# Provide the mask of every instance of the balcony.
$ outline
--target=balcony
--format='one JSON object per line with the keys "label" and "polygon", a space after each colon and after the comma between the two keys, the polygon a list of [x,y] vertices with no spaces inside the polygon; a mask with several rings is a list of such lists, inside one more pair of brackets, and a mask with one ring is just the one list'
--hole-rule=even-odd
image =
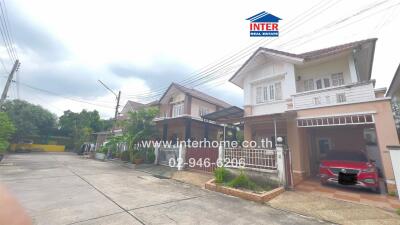
{"label": "balcony", "polygon": [[374,100],[376,98],[373,85],[373,81],[354,83],[346,85],[315,90],[312,91],[302,92],[292,95],[292,99],[293,109],[301,109],[321,107],[325,106],[343,104],[362,102]]}

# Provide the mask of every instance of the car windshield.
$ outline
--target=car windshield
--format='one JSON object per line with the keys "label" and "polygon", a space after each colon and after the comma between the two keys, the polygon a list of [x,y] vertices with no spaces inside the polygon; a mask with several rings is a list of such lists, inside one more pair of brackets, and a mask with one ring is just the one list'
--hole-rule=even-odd
{"label": "car windshield", "polygon": [[336,151],[333,151],[329,152],[326,158],[326,160],[338,160],[349,161],[366,162],[368,161],[367,157],[361,152],[352,152]]}

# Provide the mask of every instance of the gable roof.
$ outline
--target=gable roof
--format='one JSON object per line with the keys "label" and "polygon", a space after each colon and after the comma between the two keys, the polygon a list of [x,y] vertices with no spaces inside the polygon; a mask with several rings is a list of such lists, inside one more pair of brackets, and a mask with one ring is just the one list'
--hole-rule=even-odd
{"label": "gable roof", "polygon": [[[348,43],[331,47],[321,49],[297,54],[271,49],[263,47],[258,48],[245,62],[234,74],[228,81],[232,81],[244,68],[259,52],[264,52],[271,55],[276,55],[280,56],[287,57],[300,63],[302,63],[329,56],[337,54],[353,49],[357,48],[364,44],[369,43],[373,44],[373,52],[376,44],[377,38],[370,38],[372,39],[367,39]],[[372,68],[369,68],[369,78],[370,80],[371,72]],[[372,66],[372,61],[370,66]]]}
{"label": "gable roof", "polygon": [[283,20],[282,19],[269,13],[265,11],[263,11],[253,16],[246,19],[246,20],[250,20],[252,22],[279,22],[279,20]]}
{"label": "gable roof", "polygon": [[387,89],[386,97],[392,97],[400,87],[400,62],[399,64],[392,80],[390,86],[388,90]]}
{"label": "gable roof", "polygon": [[129,100],[128,100],[124,107],[123,107],[122,111],[133,111],[138,109],[144,106],[144,104],[137,102]]}
{"label": "gable roof", "polygon": [[161,101],[172,87],[174,87],[186,94],[187,94],[191,96],[202,100],[210,103],[216,105],[226,108],[229,107],[231,107],[231,105],[223,101],[206,94],[202,92],[192,88],[188,88],[176,83],[172,82],[171,84],[164,93],[160,99],[159,102],[161,102]]}

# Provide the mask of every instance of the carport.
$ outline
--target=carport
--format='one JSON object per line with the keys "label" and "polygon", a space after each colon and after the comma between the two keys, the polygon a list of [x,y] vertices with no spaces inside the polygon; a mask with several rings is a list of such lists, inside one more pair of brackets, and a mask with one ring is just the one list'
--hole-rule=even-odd
{"label": "carport", "polygon": [[369,159],[373,160],[376,164],[380,171],[382,171],[382,161],[376,139],[374,112],[359,112],[357,113],[339,114],[326,116],[314,117],[303,117],[297,118],[297,126],[306,129],[309,139],[309,167],[311,177],[318,177],[320,161],[325,158],[329,151],[335,150],[346,151],[362,151],[366,153]]}

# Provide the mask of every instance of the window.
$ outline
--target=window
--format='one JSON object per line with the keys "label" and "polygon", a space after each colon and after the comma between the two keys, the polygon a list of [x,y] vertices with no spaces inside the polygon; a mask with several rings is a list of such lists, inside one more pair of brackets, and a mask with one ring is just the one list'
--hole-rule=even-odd
{"label": "window", "polygon": [[200,107],[199,110],[199,115],[202,116],[208,114],[208,108]]}
{"label": "window", "polygon": [[346,98],[345,93],[338,93],[340,94],[336,94],[337,103],[341,103],[346,102]]}
{"label": "window", "polygon": [[256,90],[256,103],[261,103],[262,101],[261,96],[262,92],[262,88],[261,87],[257,87]]}
{"label": "window", "polygon": [[270,96],[269,94],[270,100],[274,100],[275,98],[275,89],[273,84],[271,84],[270,86],[269,84]]}
{"label": "window", "polygon": [[318,105],[321,104],[321,100],[320,97],[314,97],[313,99],[314,105]]}
{"label": "window", "polygon": [[263,98],[264,96],[263,101],[264,102],[268,101],[268,89],[265,85],[265,87],[263,87]]}
{"label": "window", "polygon": [[173,105],[173,113],[172,117],[176,117],[181,115],[183,114],[184,104],[182,103],[178,104]]}
{"label": "window", "polygon": [[337,86],[344,85],[344,82],[343,73],[335,73],[337,74],[333,74],[331,75],[332,79],[332,84],[333,86]]}
{"label": "window", "polygon": [[305,80],[304,83],[304,91],[309,91],[314,90],[314,83],[313,79],[308,79],[310,80]]}
{"label": "window", "polygon": [[324,80],[324,87],[326,88],[330,87],[330,80],[331,79],[327,78],[322,79]]}
{"label": "window", "polygon": [[282,87],[281,82],[276,82],[274,83],[267,83],[260,85],[256,86],[256,104],[267,102],[269,101],[280,100],[282,99]]}
{"label": "window", "polygon": [[322,89],[322,80],[320,79],[316,81],[316,88],[318,89]]}
{"label": "window", "polygon": [[277,100],[281,100],[282,98],[282,93],[281,82],[277,82],[279,83],[275,83],[275,99]]}

